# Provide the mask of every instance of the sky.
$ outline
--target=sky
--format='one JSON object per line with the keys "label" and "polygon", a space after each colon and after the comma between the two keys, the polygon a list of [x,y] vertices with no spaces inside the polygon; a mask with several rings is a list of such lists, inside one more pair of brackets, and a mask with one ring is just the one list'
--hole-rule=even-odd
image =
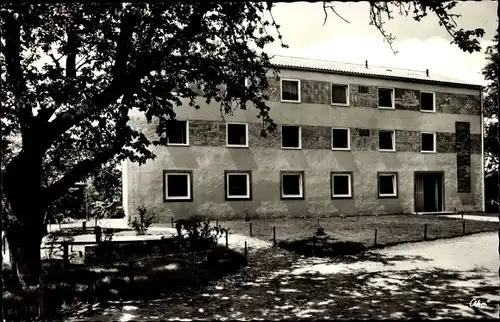
{"label": "sky", "polygon": [[266,48],[266,53],[364,64],[366,59],[371,65],[420,70],[429,69],[431,73],[439,74],[461,80],[479,84],[485,84],[481,71],[485,64],[485,48],[491,44],[497,26],[496,9],[497,3],[493,1],[461,1],[452,12],[463,15],[456,20],[460,28],[468,29],[483,28],[486,33],[480,43],[483,51],[470,54],[462,51],[455,45],[450,45],[452,38],[443,27],[439,26],[437,17],[432,13],[417,23],[411,16],[400,16],[395,11],[393,20],[387,22],[383,27],[397,38],[393,46],[397,52],[396,56],[375,26],[369,26],[369,4],[365,2],[356,3],[348,2],[335,3],[335,9],[349,24],[330,11],[325,25],[323,25],[325,15],[321,3],[296,2],[292,3],[278,3],[273,10],[274,18],[279,25],[284,42],[289,45],[289,49],[282,49],[277,41]]}

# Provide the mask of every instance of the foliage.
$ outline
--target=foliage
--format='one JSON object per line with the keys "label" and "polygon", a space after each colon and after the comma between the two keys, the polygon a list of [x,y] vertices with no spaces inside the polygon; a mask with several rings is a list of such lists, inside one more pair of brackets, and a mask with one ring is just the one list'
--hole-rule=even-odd
{"label": "foliage", "polygon": [[138,214],[134,219],[132,223],[132,225],[138,236],[139,235],[145,235],[146,232],[149,227],[155,222],[156,218],[156,214],[153,210],[148,208],[144,206],[138,206],[137,209]]}
{"label": "foliage", "polygon": [[224,228],[220,225],[216,226],[211,226],[209,219],[201,215],[195,215],[185,219],[183,219],[176,221],[176,226],[177,232],[179,237],[182,237],[182,229],[186,230],[186,237],[189,242],[196,243],[201,240],[205,241],[205,240],[212,244],[217,244],[219,239],[223,237],[230,230]]}
{"label": "foliage", "polygon": [[[457,5],[458,1],[430,1],[414,0],[412,1],[369,1],[370,7],[370,24],[376,27],[388,43],[394,53],[397,53],[392,46],[396,38],[393,34],[387,31],[384,26],[386,20],[392,20],[396,14],[407,16],[413,14],[413,19],[419,22],[431,12],[435,14],[439,21],[439,25],[443,27],[453,39],[451,43],[457,45],[462,51],[470,53],[480,51],[481,47],[478,38],[485,36],[482,28],[467,30],[458,27],[456,19],[462,16],[451,12]],[[324,24],[328,17],[328,11],[331,11],[346,22],[347,20],[340,16],[332,3],[326,0],[323,4],[325,16]]]}
{"label": "foliage", "polygon": [[484,115],[487,120],[485,128],[485,151],[486,157],[489,162],[487,164],[487,170],[497,170],[499,162],[498,155],[498,142],[497,138],[498,122],[498,95],[499,91],[498,78],[498,71],[500,58],[498,50],[499,42],[499,36],[497,31],[493,39],[493,44],[486,49],[486,64],[482,71],[482,73],[488,83],[484,92]]}

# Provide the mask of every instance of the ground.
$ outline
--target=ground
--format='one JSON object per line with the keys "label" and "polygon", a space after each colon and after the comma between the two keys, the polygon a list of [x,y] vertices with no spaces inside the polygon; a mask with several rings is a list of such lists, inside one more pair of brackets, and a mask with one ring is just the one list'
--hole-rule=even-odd
{"label": "ground", "polygon": [[[241,235],[232,235],[230,243],[242,244],[245,240],[250,245],[249,266],[203,289],[198,294],[187,297],[181,294],[145,303],[137,302],[115,303],[102,311],[96,306],[96,314],[86,316],[84,311],[67,316],[66,321],[86,320],[91,321],[105,321],[203,319],[207,320],[296,319],[310,318],[319,319],[352,318],[470,318],[498,317],[498,265],[498,238],[496,233],[483,233],[449,240],[441,240],[403,245],[370,251],[361,256],[346,258],[342,261],[331,259],[307,258],[276,248],[272,248],[270,244]],[[476,308],[470,307],[470,302],[478,298],[486,307]]]}
{"label": "ground", "polygon": [[[499,304],[498,287],[499,283],[498,236],[496,232],[488,232],[450,239],[414,243],[371,250],[363,254],[338,258],[324,258],[306,257],[272,246],[271,241],[258,239],[236,233],[229,235],[228,246],[243,253],[246,241],[249,251],[249,265],[235,273],[203,287],[195,293],[180,293],[149,301],[110,302],[106,309],[99,304],[94,305],[94,312],[89,315],[85,304],[80,311],[71,310],[63,317],[64,321],[86,320],[91,321],[166,320],[192,319],[213,320],[289,319],[390,318],[471,318],[498,317]],[[152,228],[151,233],[155,235],[169,235],[175,231],[170,228]],[[76,240],[92,238],[92,235],[78,236]],[[479,300],[476,308],[470,305],[472,300]],[[130,239],[134,236],[116,237],[114,239]],[[224,237],[219,243],[225,244]]]}

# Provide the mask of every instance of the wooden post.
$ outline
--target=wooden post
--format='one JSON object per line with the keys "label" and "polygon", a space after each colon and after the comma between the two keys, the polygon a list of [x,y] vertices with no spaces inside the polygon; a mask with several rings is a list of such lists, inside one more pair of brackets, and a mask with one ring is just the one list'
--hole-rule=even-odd
{"label": "wooden post", "polygon": [[317,221],[317,226],[320,227],[320,220],[318,216]]}
{"label": "wooden post", "polygon": [[427,224],[424,224],[424,240],[427,240]]}
{"label": "wooden post", "polygon": [[171,217],[171,227],[174,228],[174,219],[175,218]]}
{"label": "wooden post", "polygon": [[248,252],[247,245],[247,241],[245,241],[245,247],[244,252],[245,264],[248,264]]}
{"label": "wooden post", "polygon": [[134,263],[131,259],[131,261],[129,261],[129,275],[130,273],[129,277],[131,285],[133,282],[134,284]]}
{"label": "wooden post", "polygon": [[377,243],[377,239],[378,229],[375,229],[374,246],[375,245],[376,247]]}
{"label": "wooden post", "polygon": [[463,210],[462,212],[461,210],[461,217],[463,221],[464,214]]}
{"label": "wooden post", "polygon": [[67,267],[69,264],[69,255],[68,246],[69,246],[67,242],[64,242],[63,245],[63,262],[65,267]]}
{"label": "wooden post", "polygon": [[86,221],[82,221],[82,229],[85,233],[86,229]]}
{"label": "wooden post", "polygon": [[463,226],[462,228],[463,232],[463,235],[465,235],[466,229],[466,223],[464,219],[462,227]]}
{"label": "wooden post", "polygon": [[273,246],[276,246],[277,245],[276,240],[276,229],[274,225],[273,228]]}
{"label": "wooden post", "polygon": [[225,240],[226,244],[226,248],[228,248],[228,232],[226,229]]}
{"label": "wooden post", "polygon": [[43,269],[40,273],[39,280],[39,299],[38,316],[41,320],[44,316],[44,293],[43,274]]}
{"label": "wooden post", "polygon": [[219,227],[218,219],[216,219],[216,227]]}
{"label": "wooden post", "polygon": [[253,234],[252,233],[252,222],[249,223],[250,236],[251,238]]}

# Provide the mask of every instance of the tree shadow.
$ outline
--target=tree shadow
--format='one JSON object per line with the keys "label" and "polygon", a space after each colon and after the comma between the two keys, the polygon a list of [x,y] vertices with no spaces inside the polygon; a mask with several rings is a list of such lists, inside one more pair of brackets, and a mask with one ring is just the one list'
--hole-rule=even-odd
{"label": "tree shadow", "polygon": [[[430,267],[423,269],[400,270],[397,265],[402,261],[412,261],[415,257],[363,254],[358,260],[374,259],[380,262],[395,265],[378,271],[369,271],[363,268],[345,273],[299,272],[294,269],[294,264],[305,257],[275,248],[274,249],[258,250],[250,256],[250,265],[217,282],[192,293],[174,294],[148,302],[114,303],[111,308],[100,310],[92,317],[102,321],[117,320],[125,314],[134,320],[162,320],[178,318],[195,319],[263,319],[271,320],[282,319],[345,319],[350,318],[369,319],[417,319],[448,318],[456,319],[498,316],[498,279],[496,273],[479,268],[471,271],[456,271]],[[474,299],[480,299],[487,306],[482,308],[470,308],[469,303]],[[329,259],[320,259],[333,266],[338,265]],[[72,314],[74,319],[81,318],[78,314]]]}
{"label": "tree shadow", "polygon": [[[65,267],[61,260],[50,260],[43,263],[45,273],[43,277],[45,306],[44,311],[47,318],[55,319],[66,309],[83,305],[85,308],[97,302],[106,307],[110,301],[140,300],[145,301],[174,293],[183,292],[194,290],[210,282],[237,271],[245,262],[243,255],[223,247],[215,246],[210,249],[196,251],[164,254],[160,256],[146,256],[128,261],[118,262],[101,265],[71,264]],[[30,313],[22,311],[22,304],[18,293],[6,291],[3,297],[3,303],[7,320],[13,319],[17,320],[27,318]],[[10,272],[3,270],[4,285],[7,290],[13,290],[13,283]]]}

